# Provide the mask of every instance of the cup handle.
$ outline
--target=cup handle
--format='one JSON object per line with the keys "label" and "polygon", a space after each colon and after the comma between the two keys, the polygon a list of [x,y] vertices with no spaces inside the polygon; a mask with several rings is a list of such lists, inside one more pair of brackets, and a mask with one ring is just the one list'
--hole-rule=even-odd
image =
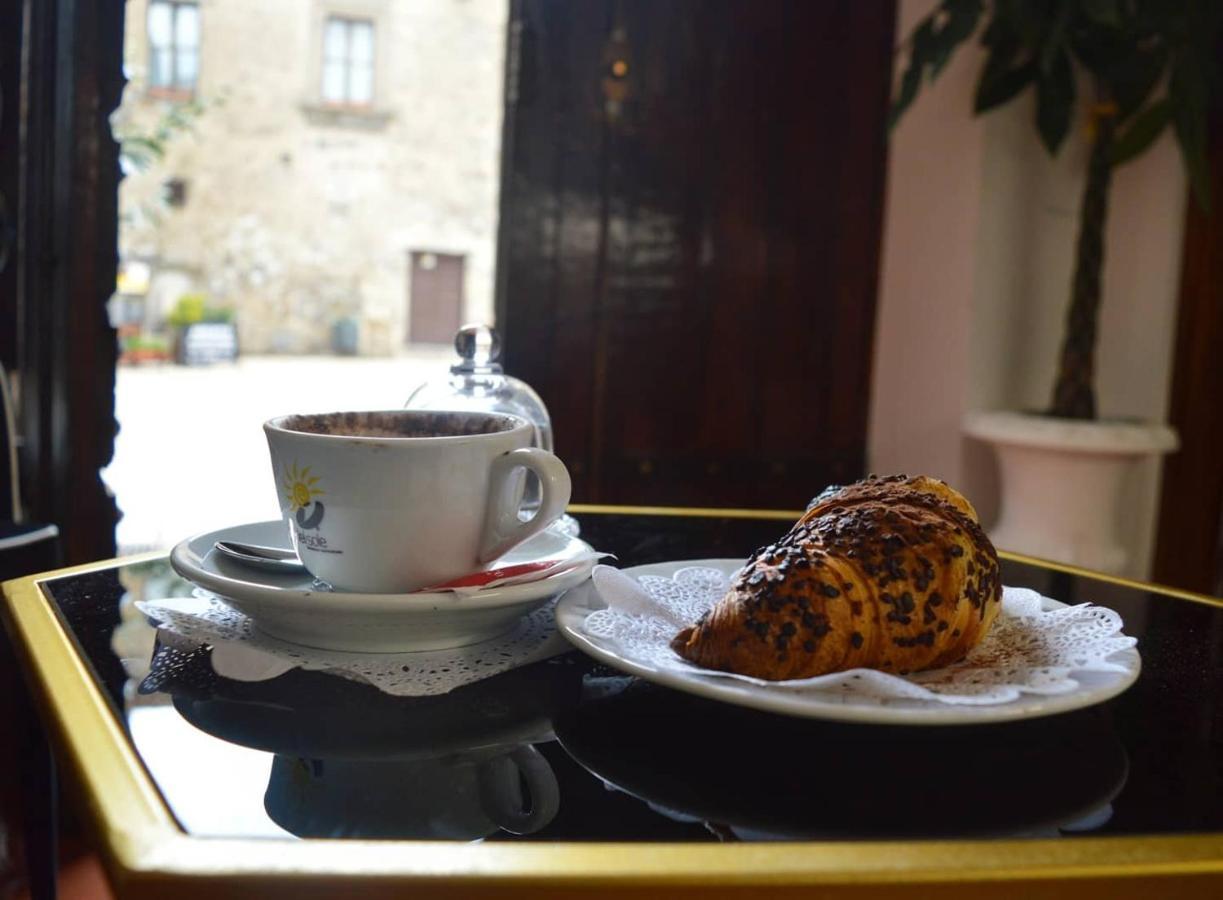
{"label": "cup handle", "polygon": [[[532,744],[517,746],[511,753],[487,761],[479,768],[478,785],[485,814],[499,827],[512,834],[531,834],[547,826],[559,811],[559,786],[555,775],[548,762]],[[524,808],[521,784],[528,786],[530,807]]]}
{"label": "cup handle", "polygon": [[[558,457],[539,448],[519,448],[495,458],[491,466],[489,496],[479,558],[479,563],[486,563],[499,557],[531,536],[541,531],[562,515],[570,500],[571,484],[569,473]],[[541,487],[541,503],[534,516],[525,522],[519,520],[520,494],[516,491],[515,472],[522,467],[538,475]]]}

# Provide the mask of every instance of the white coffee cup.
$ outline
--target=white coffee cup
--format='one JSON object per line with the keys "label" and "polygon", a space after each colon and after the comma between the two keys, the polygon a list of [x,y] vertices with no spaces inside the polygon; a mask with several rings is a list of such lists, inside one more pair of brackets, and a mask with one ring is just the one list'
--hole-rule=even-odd
{"label": "white coffee cup", "polygon": [[[479,412],[394,410],[282,416],[264,423],[282,513],[303,564],[313,575],[339,589],[357,592],[392,593],[412,591],[474,572],[542,530],[562,515],[570,499],[571,482],[563,463],[552,454],[531,446],[532,424],[515,416]],[[527,469],[539,476],[543,498],[535,515],[524,522],[518,515]]]}

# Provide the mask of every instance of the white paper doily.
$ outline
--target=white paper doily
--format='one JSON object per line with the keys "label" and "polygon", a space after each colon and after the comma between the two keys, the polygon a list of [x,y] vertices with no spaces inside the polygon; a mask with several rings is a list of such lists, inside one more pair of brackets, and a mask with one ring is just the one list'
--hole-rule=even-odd
{"label": "white paper doily", "polygon": [[316,649],[285,642],[258,631],[248,617],[226,605],[219,597],[199,588],[192,597],[136,602],[136,607],[157,622],[160,638],[175,646],[210,644],[213,648],[211,662],[218,675],[241,681],[264,681],[296,668],[323,671],[369,684],[386,693],[399,696],[422,696],[443,694],[467,684],[570,651],[568,645],[556,632],[552,601],[524,616],[514,630],[491,641],[447,650],[392,653],[361,653]]}
{"label": "white paper doily", "polygon": [[581,648],[609,664],[673,687],[749,706],[792,714],[860,721],[959,723],[1003,720],[1051,714],[1097,703],[1121,692],[1137,677],[1140,665],[1135,639],[1121,633],[1123,623],[1115,611],[1087,604],[1070,607],[1026,589],[1004,587],[1003,608],[986,638],[961,662],[942,669],[897,676],[874,670],[858,669],[807,679],[775,682],[701,668],[679,657],[668,644],[678,630],[696,619],[723,596],[740,561],[710,560],[639,567],[622,572],[605,566],[597,567],[592,581],[566,594],[556,612],[563,633]]}

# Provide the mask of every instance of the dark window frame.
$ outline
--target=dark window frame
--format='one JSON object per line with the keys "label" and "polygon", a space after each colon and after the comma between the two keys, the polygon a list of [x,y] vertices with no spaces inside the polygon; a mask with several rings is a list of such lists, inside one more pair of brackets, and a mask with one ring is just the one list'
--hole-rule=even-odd
{"label": "dark window frame", "polygon": [[[16,244],[4,275],[14,268],[13,290],[0,297],[0,347],[20,386],[17,414],[23,501],[30,519],[59,525],[65,564],[72,565],[115,556],[116,503],[99,474],[111,460],[115,433],[114,393],[117,340],[105,310],[116,286],[118,211],[119,151],[109,120],[118,107],[125,83],[123,68],[125,0],[43,0],[5,6],[0,16],[0,42],[5,60],[19,59],[21,104],[5,104],[0,126],[0,146],[16,147],[15,166],[1,167],[10,208],[16,207]],[[20,38],[20,54],[11,51]]]}

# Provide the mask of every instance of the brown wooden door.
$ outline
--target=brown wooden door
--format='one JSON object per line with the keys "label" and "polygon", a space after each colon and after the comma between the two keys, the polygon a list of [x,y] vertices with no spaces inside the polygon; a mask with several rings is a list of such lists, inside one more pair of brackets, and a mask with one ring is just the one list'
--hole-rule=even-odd
{"label": "brown wooden door", "polygon": [[409,343],[451,343],[460,325],[463,310],[464,256],[423,251],[412,251],[411,258],[409,293],[409,327],[406,338]]}
{"label": "brown wooden door", "polygon": [[695,15],[690,4],[632,0],[521,0],[515,3],[503,169],[498,314],[505,340],[507,370],[537,387],[552,412],[557,450],[574,475],[575,498],[583,501],[799,507],[826,485],[862,475],[885,163],[885,128],[894,14],[892,3],[704,0]]}

